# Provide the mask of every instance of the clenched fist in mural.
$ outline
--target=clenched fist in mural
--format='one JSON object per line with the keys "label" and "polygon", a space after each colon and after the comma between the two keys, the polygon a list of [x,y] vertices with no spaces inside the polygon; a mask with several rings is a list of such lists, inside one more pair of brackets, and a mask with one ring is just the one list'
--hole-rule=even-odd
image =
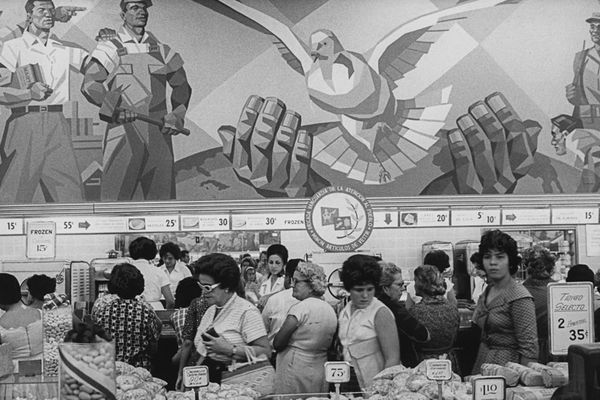
{"label": "clenched fist in mural", "polygon": [[445,193],[470,194],[503,194],[512,193],[519,179],[526,175],[534,163],[534,156],[537,150],[537,142],[541,127],[538,122],[530,120],[523,121],[502,93],[497,92],[488,96],[482,101],[477,101],[468,108],[468,112],[457,119],[457,128],[447,132],[449,148],[455,169],[434,180],[421,194],[437,194],[441,191]]}
{"label": "clenched fist in mural", "polygon": [[[279,99],[271,97],[264,99],[258,96],[250,96],[243,109],[236,127],[223,125],[219,130],[223,145],[223,152],[231,163],[238,178],[266,197],[306,197],[334,182],[333,174],[324,176],[317,173],[311,164],[323,161],[324,154],[332,159],[331,164],[344,159],[340,154],[347,154],[347,149],[365,154],[366,147],[351,141],[335,140],[346,134],[342,125],[337,122],[302,126],[301,115],[291,110]],[[440,152],[451,155],[453,167],[431,181],[420,193],[429,195],[452,194],[499,194],[512,193],[519,179],[526,175],[534,163],[540,124],[532,120],[522,121],[508,100],[500,93],[496,92],[468,107],[468,112],[457,119],[457,129],[441,130],[437,136],[447,135],[448,148],[441,148]],[[383,152],[370,152],[372,158],[380,162],[382,166],[378,171],[369,171],[370,163],[364,162],[363,181],[357,184],[364,184],[370,173],[380,179],[369,185],[389,187],[390,193],[400,193],[402,188],[412,183],[404,176],[386,180],[385,160],[382,156]],[[376,141],[381,146],[386,143],[385,134],[394,135],[383,128],[379,133]],[[360,156],[353,164],[348,176],[357,175]],[[324,147],[323,143],[331,149],[329,155],[321,149],[320,155],[315,155],[315,147]],[[346,143],[346,147],[341,149],[340,144]]]}
{"label": "clenched fist in mural", "polygon": [[258,96],[250,96],[243,109],[236,127],[224,126],[218,130],[222,139],[224,154],[232,163],[236,175],[244,182],[254,187],[259,194],[268,197],[278,196],[301,197],[309,196],[322,187],[328,184],[318,177],[311,168],[312,140],[313,129],[309,127],[301,127],[301,115],[291,110],[287,110],[285,105],[281,100],[271,97],[264,99]]}

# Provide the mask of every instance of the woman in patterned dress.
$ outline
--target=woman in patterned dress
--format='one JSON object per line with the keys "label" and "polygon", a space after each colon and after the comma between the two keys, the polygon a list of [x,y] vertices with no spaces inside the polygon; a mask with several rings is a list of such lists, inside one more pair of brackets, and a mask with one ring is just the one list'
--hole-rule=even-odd
{"label": "woman in patterned dress", "polygon": [[150,305],[135,298],[144,291],[144,277],[136,267],[130,264],[122,263],[115,266],[112,271],[109,283],[109,291],[117,295],[117,299],[98,309],[92,315],[95,323],[102,327],[113,337],[116,348],[116,360],[128,363],[136,367],[142,367],[150,370],[152,356],[156,349],[162,326],[162,323]]}
{"label": "woman in patterned dress", "polygon": [[434,358],[446,354],[452,362],[453,370],[459,373],[457,360],[453,350],[454,343],[457,337],[460,324],[460,316],[456,304],[451,304],[445,296],[446,290],[444,283],[444,278],[436,266],[425,265],[416,268],[414,272],[415,284],[415,290],[418,296],[422,297],[421,301],[413,306],[409,311],[416,320],[426,327],[430,334],[430,340],[426,343],[415,343],[419,362],[425,359]]}
{"label": "woman in patterned dress", "polygon": [[491,363],[503,365],[507,362],[514,362],[525,365],[529,362],[538,362],[538,340],[534,299],[527,289],[514,280],[513,276],[517,271],[520,260],[516,241],[507,234],[497,230],[487,231],[482,237],[479,246],[479,252],[482,256],[483,264],[487,274],[488,286],[479,299],[473,317],[473,321],[482,331],[478,355],[472,373],[479,373],[482,363]]}

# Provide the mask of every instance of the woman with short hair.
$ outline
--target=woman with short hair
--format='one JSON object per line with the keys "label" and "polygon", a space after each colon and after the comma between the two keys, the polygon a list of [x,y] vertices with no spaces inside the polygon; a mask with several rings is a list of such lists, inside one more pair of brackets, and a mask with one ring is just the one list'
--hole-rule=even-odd
{"label": "woman with short hair", "polygon": [[147,303],[137,300],[136,297],[144,291],[144,278],[140,271],[133,265],[125,263],[115,265],[112,271],[108,285],[110,292],[116,294],[118,298],[98,309],[92,316],[95,322],[106,330],[114,339],[116,350],[116,360],[128,363],[136,367],[142,367],[150,370],[152,355],[155,351],[162,327],[162,323],[154,311]]}
{"label": "woman with short hair", "polygon": [[538,338],[539,353],[538,357],[540,362],[545,364],[549,361],[548,334],[548,306],[547,302],[548,290],[548,284],[555,282],[552,278],[554,273],[555,261],[555,257],[545,247],[536,245],[523,251],[522,263],[527,273],[527,279],[523,282],[523,286],[529,291],[533,298],[535,309]]}
{"label": "woman with short hair", "polygon": [[488,285],[484,293],[480,296],[473,315],[473,322],[482,330],[481,341],[477,357],[473,370],[473,374],[480,373],[480,368],[483,363],[491,363],[504,365],[508,362],[513,362],[525,365],[529,362],[538,362],[538,340],[534,300],[527,289],[515,281],[514,276],[518,270],[521,258],[518,254],[518,247],[516,241],[507,234],[499,230],[492,230],[485,233],[481,238],[479,250],[487,277]]}
{"label": "woman with short hair", "polygon": [[426,343],[429,339],[430,335],[426,327],[410,314],[406,308],[404,303],[400,301],[402,295],[406,288],[401,269],[393,263],[385,262],[381,261],[382,273],[380,284],[376,291],[377,298],[385,304],[394,314],[396,326],[399,338],[400,350],[400,357],[403,365],[407,367],[414,368],[418,363],[418,359],[415,348],[416,343]]}
{"label": "woman with short hair", "polygon": [[343,348],[344,359],[352,364],[351,381],[345,385],[343,391],[354,392],[363,390],[370,386],[375,375],[384,369],[401,363],[399,357],[400,352],[398,335],[393,314],[382,302],[375,297],[375,290],[380,285],[381,275],[381,268],[376,257],[359,254],[348,258],[343,264],[340,276],[345,289],[350,293],[350,301],[344,308],[339,316],[339,328],[338,335]]}
{"label": "woman with short hair", "polygon": [[192,276],[190,269],[184,263],[180,261],[181,257],[181,251],[178,245],[172,242],[166,242],[160,248],[159,255],[163,263],[159,268],[169,277],[171,293],[174,295],[177,289],[179,282],[184,279]]}
{"label": "woman with short hair", "polygon": [[[271,353],[271,347],[268,342],[267,335],[260,313],[255,306],[237,294],[241,281],[240,270],[235,260],[226,254],[213,253],[200,258],[195,264],[200,284],[203,288],[204,298],[209,307],[200,322],[194,342],[203,363],[209,367],[211,380],[220,384],[222,372],[234,361],[247,361],[246,352],[252,352],[257,356],[269,357]],[[180,367],[177,388],[181,387],[183,367]]]}
{"label": "woman with short hair", "polygon": [[456,305],[451,304],[445,296],[446,290],[444,278],[436,266],[424,265],[415,269],[414,274],[416,294],[422,298],[421,302],[414,305],[409,311],[411,315],[427,328],[430,334],[430,339],[427,343],[416,345],[419,362],[425,359],[434,358],[446,354],[452,362],[453,370],[459,372],[458,363],[453,348],[460,325],[460,316]]}
{"label": "woman with short hair", "polygon": [[327,360],[327,352],[333,340],[337,327],[337,319],[333,308],[322,299],[327,287],[327,279],[322,267],[312,263],[300,262],[297,267],[292,278],[293,297],[301,302],[291,307],[281,328],[274,338],[273,345],[277,352],[276,371],[275,381],[277,385],[275,393],[279,394],[302,393],[324,393],[328,391],[328,384],[325,379],[324,364]]}

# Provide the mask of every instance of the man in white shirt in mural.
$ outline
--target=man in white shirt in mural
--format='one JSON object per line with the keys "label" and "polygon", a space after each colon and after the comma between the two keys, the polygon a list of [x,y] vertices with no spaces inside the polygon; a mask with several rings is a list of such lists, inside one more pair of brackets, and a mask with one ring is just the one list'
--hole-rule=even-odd
{"label": "man in white shirt in mural", "polygon": [[27,20],[23,27],[19,27],[6,36],[14,38],[3,43],[0,53],[0,103],[10,108],[11,115],[7,123],[2,144],[2,166],[0,174],[0,203],[31,203],[38,188],[48,202],[83,201],[83,187],[72,144],[70,126],[65,117],[71,98],[69,87],[71,70],[80,72],[88,53],[83,49],[64,44],[50,32],[56,21],[56,9],[52,0],[28,0],[25,4]]}

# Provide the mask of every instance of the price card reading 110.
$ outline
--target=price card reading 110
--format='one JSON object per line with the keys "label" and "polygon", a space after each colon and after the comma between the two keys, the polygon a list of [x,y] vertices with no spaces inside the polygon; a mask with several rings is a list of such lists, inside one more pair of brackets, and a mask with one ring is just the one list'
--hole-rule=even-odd
{"label": "price card reading 110", "polygon": [[588,344],[594,342],[594,308],[593,285],[591,282],[573,282],[571,283],[550,283],[548,286],[548,307],[550,338],[550,352],[554,355],[568,355],[568,346],[576,344]]}
{"label": "price card reading 110", "polygon": [[487,377],[478,378],[473,380],[473,400],[505,400],[506,394],[505,378],[500,376],[489,376]]}
{"label": "price card reading 110", "polygon": [[349,382],[350,378],[350,364],[342,361],[343,362],[326,362],[325,367],[326,381],[330,383],[344,383]]}

